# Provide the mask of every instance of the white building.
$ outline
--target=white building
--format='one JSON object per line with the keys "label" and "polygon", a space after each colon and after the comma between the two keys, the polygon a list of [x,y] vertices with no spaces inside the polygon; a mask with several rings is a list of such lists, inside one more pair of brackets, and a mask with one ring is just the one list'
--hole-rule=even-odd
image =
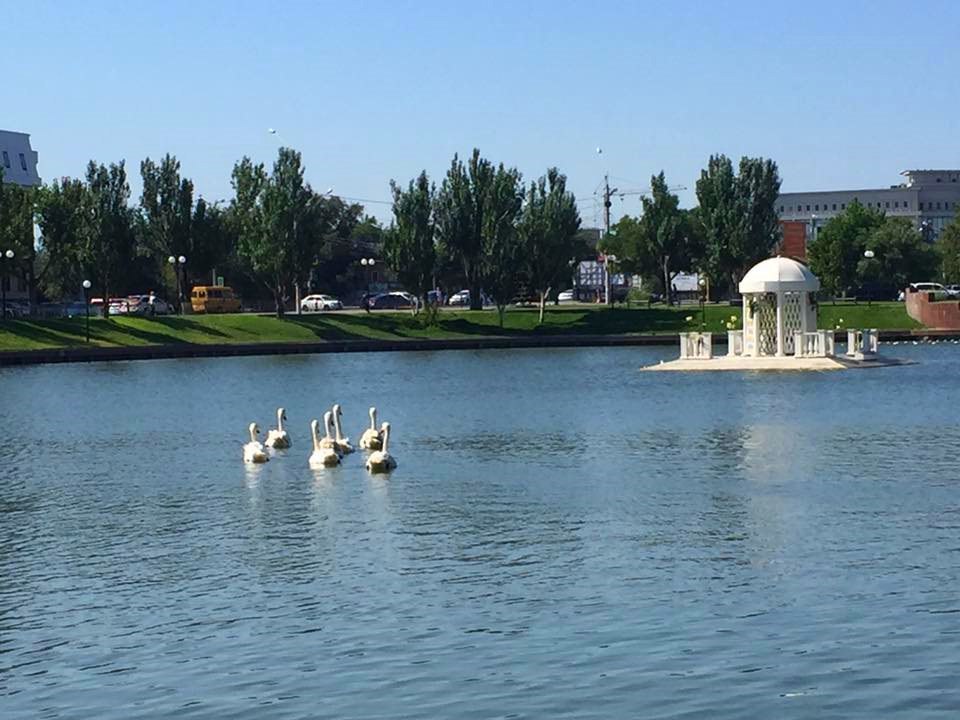
{"label": "white building", "polygon": [[34,186],[39,185],[41,181],[37,171],[38,155],[31,147],[29,134],[9,131],[0,130],[0,168],[3,173],[2,177],[4,182],[27,186]]}
{"label": "white building", "polygon": [[776,205],[780,220],[804,222],[807,226],[807,243],[815,240],[817,231],[826,221],[843,211],[855,200],[867,207],[883,211],[889,217],[905,217],[911,220],[930,242],[935,240],[945,226],[951,222],[960,205],[960,170],[906,170],[901,173],[905,181],[887,188],[787,193],[780,194]]}

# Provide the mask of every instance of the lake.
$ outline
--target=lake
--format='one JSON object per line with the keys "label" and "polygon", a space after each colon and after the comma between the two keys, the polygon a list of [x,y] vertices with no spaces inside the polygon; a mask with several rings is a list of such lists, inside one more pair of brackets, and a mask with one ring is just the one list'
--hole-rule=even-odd
{"label": "lake", "polygon": [[[848,372],[739,374],[640,373],[638,367],[677,355],[673,347],[327,355],[133,362],[0,369],[0,423],[6,438],[0,461],[0,715],[4,718],[701,718],[954,717],[960,708],[960,428],[960,345],[884,346],[885,353],[919,361],[910,366]],[[359,452],[331,471],[309,470],[309,422],[340,401],[348,436],[358,440],[372,403],[392,425],[391,448],[400,466],[391,476],[367,476]],[[248,422],[272,426],[277,405],[285,406],[295,446],[263,467],[245,467],[240,456]]]}

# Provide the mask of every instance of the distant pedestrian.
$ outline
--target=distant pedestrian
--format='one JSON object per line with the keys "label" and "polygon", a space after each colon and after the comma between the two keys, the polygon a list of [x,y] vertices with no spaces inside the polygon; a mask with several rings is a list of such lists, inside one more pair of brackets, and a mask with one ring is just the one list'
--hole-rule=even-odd
{"label": "distant pedestrian", "polygon": [[369,292],[364,292],[360,299],[360,303],[364,310],[368,313],[370,312],[370,302],[371,296]]}

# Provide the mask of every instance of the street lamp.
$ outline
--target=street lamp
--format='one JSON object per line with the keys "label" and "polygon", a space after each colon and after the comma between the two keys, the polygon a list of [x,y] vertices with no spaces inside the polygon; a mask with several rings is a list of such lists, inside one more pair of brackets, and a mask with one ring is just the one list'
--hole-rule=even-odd
{"label": "street lamp", "polygon": [[180,275],[187,260],[184,255],[176,256],[170,255],[168,258],[168,262],[172,268],[176,279],[178,304],[178,312],[181,316],[183,313],[183,302],[181,280]]}
{"label": "street lamp", "polygon": [[5,320],[7,315],[6,304],[6,287],[9,280],[7,267],[11,264],[14,258],[15,254],[13,250],[7,249],[0,257],[3,261],[0,272],[0,293],[2,293],[2,310],[0,310],[0,321]]}
{"label": "street lamp", "polygon": [[89,325],[89,291],[92,285],[91,281],[84,279],[82,283],[85,305],[85,335],[86,341],[88,344],[90,340]]}
{"label": "street lamp", "polygon": [[705,320],[705,299],[706,281],[704,277],[700,276],[698,279],[700,308],[701,312],[701,327],[705,328],[706,325]]}

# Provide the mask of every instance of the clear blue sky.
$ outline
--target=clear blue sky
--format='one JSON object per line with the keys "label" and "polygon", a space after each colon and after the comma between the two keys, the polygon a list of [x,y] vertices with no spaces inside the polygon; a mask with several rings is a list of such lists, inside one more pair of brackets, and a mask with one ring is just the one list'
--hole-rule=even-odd
{"label": "clear blue sky", "polygon": [[[693,186],[710,153],[762,155],[778,161],[785,191],[893,185],[905,167],[960,167],[960,65],[956,50],[960,3],[950,0],[918,2],[622,2],[266,2],[189,0],[66,3],[32,0],[4,3],[0,60],[4,69],[0,128],[30,132],[43,179],[81,174],[87,161],[127,160],[135,197],[139,192],[139,161],[171,151],[206,199],[230,198],[229,171],[240,156],[271,162],[280,142],[301,149],[312,185],[348,196],[386,200],[391,177],[405,182],[424,168],[439,182],[454,152],[467,153],[476,145],[491,159],[517,166],[529,180],[554,164],[567,174],[578,197],[590,197],[607,170],[620,188],[642,188],[662,168],[686,205],[695,204]],[[638,211],[636,196],[614,202],[615,214]],[[595,222],[594,203],[582,202],[585,225]],[[388,206],[368,205],[376,216],[388,218]]]}

